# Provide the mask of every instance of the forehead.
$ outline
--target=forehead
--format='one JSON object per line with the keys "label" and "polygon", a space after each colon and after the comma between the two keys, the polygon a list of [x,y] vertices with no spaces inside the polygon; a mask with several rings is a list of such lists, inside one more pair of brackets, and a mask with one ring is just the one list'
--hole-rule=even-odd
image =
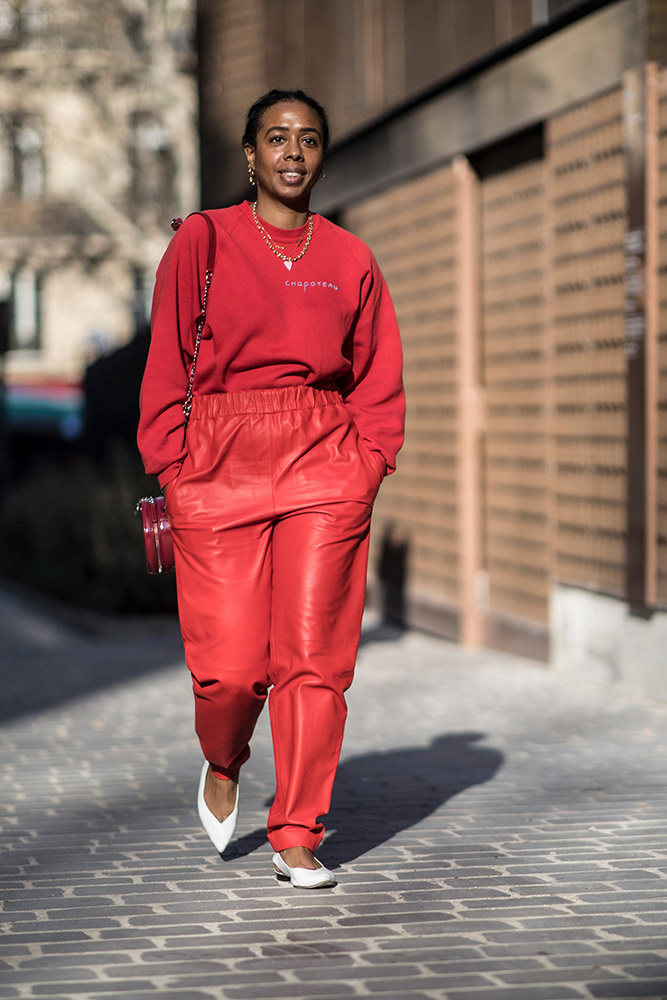
{"label": "forehead", "polygon": [[290,126],[300,128],[314,128],[321,134],[321,124],[318,113],[308,105],[301,102],[280,102],[267,109],[262,116],[261,124],[264,131],[274,127],[283,126]]}

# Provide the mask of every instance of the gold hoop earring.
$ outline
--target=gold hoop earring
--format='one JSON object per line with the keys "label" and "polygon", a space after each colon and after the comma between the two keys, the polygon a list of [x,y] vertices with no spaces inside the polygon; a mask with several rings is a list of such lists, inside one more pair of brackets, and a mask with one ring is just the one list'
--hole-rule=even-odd
{"label": "gold hoop earring", "polygon": [[249,162],[248,165],[249,183],[254,187],[256,183],[255,176],[255,172],[253,167]]}

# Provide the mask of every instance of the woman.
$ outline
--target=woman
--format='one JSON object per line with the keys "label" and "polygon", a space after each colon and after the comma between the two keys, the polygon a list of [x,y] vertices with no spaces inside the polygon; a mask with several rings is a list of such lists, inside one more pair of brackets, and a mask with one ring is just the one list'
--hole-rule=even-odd
{"label": "woman", "polygon": [[165,493],[175,544],[179,613],[187,664],[193,678],[196,729],[205,758],[198,795],[199,818],[220,853],[232,838],[238,813],[238,773],[250,754],[249,741],[268,692],[276,772],[276,795],[268,817],[275,875],[305,889],[334,884],[334,876],[314,856],[325,830],[318,818],[328,811],[346,715],[344,693],[352,681],[364,601],[369,527],[373,500],[384,474],[391,472],[402,441],[404,413],[399,334],[387,287],[370,250],[359,239],[308,210],[312,189],[323,177],[329,130],[324,108],[302,91],[273,91],[260,98],[249,110],[243,142],[251,182],[257,186],[257,200],[212,212],[217,251],[195,379],[195,396],[184,442],[182,410],[194,348],[196,319],[200,312],[209,241],[207,222],[200,214],[189,217],[173,238],[158,269],[152,315],[152,341],[142,386],[139,444],[148,474],[156,474]]}

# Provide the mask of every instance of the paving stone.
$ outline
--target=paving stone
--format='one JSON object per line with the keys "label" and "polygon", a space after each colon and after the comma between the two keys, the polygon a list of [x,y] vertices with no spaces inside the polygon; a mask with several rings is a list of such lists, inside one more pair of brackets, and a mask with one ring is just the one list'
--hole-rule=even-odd
{"label": "paving stone", "polygon": [[64,955],[58,955],[50,954],[21,961],[17,967],[21,970],[27,970],[44,968],[48,969],[63,968],[70,966],[89,967],[103,966],[107,964],[121,964],[131,961],[131,955],[120,953],[104,953],[102,956],[91,949],[83,955],[81,953]]}
{"label": "paving stone", "polygon": [[560,942],[600,941],[600,933],[594,928],[576,928],[569,925],[550,927],[546,930],[539,930],[513,929],[498,933],[494,932],[485,934],[485,938],[491,942],[504,942],[547,943],[551,945]]}
{"label": "paving stone", "polygon": [[[665,1000],[667,851],[665,828],[667,707],[621,700],[609,692],[571,684],[532,662],[485,650],[469,651],[423,634],[369,632],[362,646],[339,773],[321,855],[340,877],[336,889],[314,893],[296,891],[274,882],[264,824],[273,786],[270,731],[265,713],[253,741],[253,756],[244,769],[244,794],[238,837],[220,860],[198,825],[194,801],[201,754],[193,736],[190,686],[177,636],[159,646],[137,626],[128,637],[83,636],[43,619],[0,592],[0,623],[13,662],[28,663],[42,694],[39,711],[8,716],[0,731],[0,814],[8,827],[3,861],[7,930],[0,945],[0,997],[99,1000],[223,1000],[333,1000],[353,996],[385,996],[392,1000],[555,1000],[645,996]],[[57,660],[79,679],[71,684],[52,666]],[[85,685],[91,663],[95,665],[96,689]],[[47,653],[34,637],[52,635]]]}
{"label": "paving stone", "polygon": [[[492,981],[480,975],[472,974],[454,974],[446,976],[424,976],[418,981],[421,985],[425,996],[427,991],[431,993],[436,990],[447,990],[445,996],[449,996],[449,990],[459,987],[470,989],[481,986],[492,985]],[[415,980],[386,978],[382,980],[370,981],[364,984],[365,989],[370,993],[380,995],[387,995],[392,998],[402,990],[413,988],[416,984]]]}
{"label": "paving stone", "polygon": [[[650,919],[649,912],[654,911],[657,915],[656,919],[661,921],[665,919],[665,915],[662,911],[667,910],[667,899],[646,898],[645,895],[634,894],[631,899],[626,901],[634,914],[641,915],[643,920]],[[607,902],[580,904],[571,903],[569,909],[573,914],[588,915],[593,914],[602,915],[610,913],[617,914],[621,901],[617,902]]]}
{"label": "paving stone", "polygon": [[54,966],[47,969],[27,969],[8,972],[4,970],[2,977],[3,985],[26,983],[36,983],[49,982],[53,980],[66,981],[75,981],[89,977],[91,973],[89,968],[72,969],[68,968],[61,970],[57,968]]}
{"label": "paving stone", "polygon": [[[264,921],[258,920],[232,923],[223,925],[225,933],[231,935],[238,931],[239,933],[244,934],[251,928],[261,931],[270,931],[275,932],[277,928],[277,921],[272,918]],[[331,924],[324,919],[320,918],[309,918],[305,921],[296,917],[292,913],[291,922],[287,914],[282,922],[283,928],[288,926],[306,922],[308,926],[319,931],[321,935],[330,928]]]}
{"label": "paving stone", "polygon": [[208,972],[218,977],[229,975],[231,968],[230,963],[223,960],[215,961],[195,959],[191,961],[174,960],[152,963],[148,970],[144,964],[126,965],[104,970],[105,975],[131,978],[146,975],[149,970],[154,977],[185,975],[189,977],[194,984],[195,978],[205,976]]}
{"label": "paving stone", "polygon": [[363,955],[364,961],[370,964],[386,965],[390,963],[406,961],[420,963],[430,963],[429,968],[433,969],[434,959],[438,959],[448,963],[454,962],[458,965],[467,961],[476,961],[481,967],[484,963],[481,949],[470,946],[466,947],[443,947],[439,940],[419,939],[412,948],[405,946],[402,938],[394,942],[394,947],[390,949],[386,947],[376,953]]}
{"label": "paving stone", "polygon": [[[455,919],[452,914],[429,910],[424,911],[416,910],[411,912],[397,911],[395,907],[385,909],[391,923],[402,925],[406,923],[435,921],[442,922]],[[341,917],[339,921],[340,926],[351,926],[360,927],[373,925],[377,920],[377,914]]]}
{"label": "paving stone", "polygon": [[121,994],[125,997],[128,992],[138,989],[149,990],[154,988],[148,979],[140,982],[134,981],[109,983],[99,982],[71,982],[59,985],[53,984],[37,985],[33,987],[33,994],[38,995],[52,995],[65,988],[67,997],[83,994],[95,993],[107,996],[113,992]]}
{"label": "paving stone", "polygon": [[503,973],[517,971],[532,970],[528,973],[528,977],[532,982],[532,973],[544,969],[544,963],[537,958],[522,958],[482,959],[478,958],[465,960],[457,960],[453,962],[434,961],[425,956],[421,956],[417,959],[433,974],[446,974],[456,970],[463,972],[473,968],[477,972],[499,976]]}
{"label": "paving stone", "polygon": [[[375,941],[391,938],[393,940],[400,937],[403,941],[400,929],[396,927],[392,927],[381,924],[373,925],[365,925],[362,933],[355,927],[343,927],[339,923],[326,929],[326,941],[335,941],[358,938],[360,933],[364,934],[364,939]],[[287,931],[286,938],[291,941],[313,941],[318,942],[323,939],[322,929],[309,929],[309,930]],[[423,935],[423,927],[419,930]]]}
{"label": "paving stone", "polygon": [[627,925],[636,926],[635,915],[621,916],[616,913],[585,914],[568,914],[560,910],[543,917],[522,917],[520,921],[522,926],[527,929],[536,929],[542,927],[556,927],[560,923],[566,923],[570,926],[574,926],[584,928],[588,926],[603,929],[608,932],[620,932],[622,925],[627,929]]}
{"label": "paving stone", "polygon": [[[142,928],[151,928],[155,934],[155,927],[172,928],[187,924],[187,918],[178,913],[156,913],[151,911],[144,913],[142,909],[141,915],[129,917],[129,922],[133,927]],[[218,910],[209,912],[197,912],[196,916],[198,931],[201,932],[203,923],[219,925],[233,923],[232,916],[221,914]],[[179,933],[185,933],[183,929],[179,929]]]}
{"label": "paving stone", "polygon": [[625,925],[621,926],[615,921],[610,925],[605,927],[606,932],[620,937],[635,938],[647,936],[655,936],[664,943],[667,942],[667,925],[663,924],[658,926],[654,925],[648,926],[645,924],[635,923],[630,926]]}
{"label": "paving stone", "polygon": [[[243,984],[244,988],[252,985],[264,991],[264,995],[273,995],[274,991],[280,989],[285,980],[281,974],[268,971],[257,972],[249,971],[242,974],[227,971],[221,979],[221,973],[215,974],[203,975],[190,974],[183,979],[175,978],[164,979],[164,988],[202,987],[217,988],[224,986],[225,993],[231,990],[235,984]],[[328,990],[331,984],[326,984]]]}
{"label": "paving stone", "polygon": [[216,960],[228,962],[233,959],[251,958],[256,952],[246,946],[236,946],[228,943],[205,947],[196,945],[191,948],[185,947],[177,948],[168,946],[169,942],[165,942],[165,947],[142,952],[140,959],[143,963],[164,962],[176,962],[181,960],[196,961]]}
{"label": "paving stone", "polygon": [[68,954],[73,955],[84,953],[94,955],[98,953],[112,953],[121,947],[125,950],[140,950],[152,947],[151,939],[145,938],[134,938],[126,937],[120,946],[117,940],[89,940],[84,942],[78,941],[66,943],[45,943],[41,945],[41,950],[44,955]]}
{"label": "paving stone", "polygon": [[504,983],[518,985],[527,984],[570,982],[583,978],[589,988],[592,983],[602,980],[626,981],[620,973],[604,968],[599,965],[590,964],[582,968],[556,969],[546,969],[516,972],[499,970],[496,977]]}
{"label": "paving stone", "polygon": [[187,949],[191,947],[202,947],[207,948],[212,947],[239,948],[244,942],[255,945],[265,942],[271,942],[275,941],[274,935],[264,932],[245,933],[241,931],[233,935],[231,941],[225,934],[211,933],[190,937],[175,937],[165,936],[163,940],[166,948],[173,949]]}
{"label": "paving stone", "polygon": [[13,948],[11,942],[15,942],[17,948],[21,948],[21,943],[64,942],[77,941],[88,941],[92,940],[89,934],[79,930],[54,931],[50,929],[46,931],[36,932],[31,930],[27,932],[3,930],[4,940],[9,943],[5,946],[9,949]]}
{"label": "paving stone", "polygon": [[[84,922],[81,917],[73,919],[55,919],[62,914],[47,917],[49,921],[39,921],[36,916],[32,919],[14,923],[1,929],[4,934],[12,934],[18,939],[25,941],[35,939],[34,935],[42,936],[47,934],[53,939],[53,935],[63,931],[62,940],[68,939],[68,932],[80,933],[81,927]],[[120,927],[120,921],[111,917],[105,918],[86,915],[85,924],[87,930],[109,929]],[[36,931],[37,926],[44,930]]]}
{"label": "paving stone", "polygon": [[301,954],[292,952],[271,954],[265,957],[246,960],[235,963],[235,970],[242,973],[251,970],[273,969],[288,970],[292,971],[303,968],[310,968],[315,965],[319,968],[327,968],[342,969],[340,979],[346,979],[345,972],[347,968],[353,965],[355,958],[352,954],[342,952],[329,954],[311,951]]}
{"label": "paving stone", "polygon": [[[667,940],[663,937],[651,937],[647,936],[646,938],[636,938],[625,940],[604,940],[604,946],[605,950],[611,952],[627,952],[638,948],[642,948],[648,950],[653,950],[660,955],[667,958]],[[650,931],[650,927],[645,930]]]}
{"label": "paving stone", "polygon": [[[162,987],[161,994],[170,1000],[220,1000],[220,994],[201,990],[193,990],[165,991]],[[126,1000],[156,1000],[156,989],[146,992],[140,992],[130,991],[119,994],[91,994],[91,1000]],[[62,1000],[68,1000],[68,998],[62,998]]]}
{"label": "paving stone", "polygon": [[[479,949],[481,945],[465,936],[439,936],[435,935],[428,938],[428,946],[438,949],[438,953],[448,954],[458,948],[468,949],[469,947],[474,946]],[[420,949],[425,947],[424,935],[420,933],[418,936],[412,937],[402,935],[386,940],[376,941],[375,945],[380,950],[393,950],[399,947],[404,950],[413,948]]]}
{"label": "paving stone", "polygon": [[623,973],[639,979],[655,979],[659,977],[663,977],[667,980],[667,964],[664,960],[660,961],[654,960],[652,964],[645,962],[639,962],[633,959],[629,965],[624,962],[622,969]]}
{"label": "paving stone", "polygon": [[548,957],[552,963],[557,961],[556,956],[562,956],[561,962],[567,963],[569,956],[581,957],[583,964],[591,961],[591,956],[600,954],[600,945],[591,944],[578,941],[557,941],[549,942],[548,948],[536,942],[532,950],[523,943],[516,941],[512,944],[498,945],[482,944],[479,949],[483,955],[492,958],[502,958],[509,955],[524,955],[528,952],[540,956]]}
{"label": "paving stone", "polygon": [[[171,925],[159,929],[158,933],[162,936],[176,933],[185,936],[190,935],[194,936],[202,934],[214,934],[219,932],[216,925],[215,931],[200,925],[195,924],[188,926],[182,924],[175,927]],[[123,940],[127,938],[132,940],[137,938],[146,933],[145,929],[129,927],[100,931],[100,939],[112,941]]]}
{"label": "paving stone", "polygon": [[[271,984],[270,1000],[281,998],[285,1000],[303,1000],[316,996],[318,1000],[337,1000],[341,997],[359,996],[354,986],[346,983],[328,983],[323,987],[318,989],[316,994],[312,993],[309,986],[305,984],[301,987],[293,982],[283,984]],[[225,1000],[267,1000],[266,988],[262,986],[251,985],[243,986],[229,986],[225,985]]]}
{"label": "paving stone", "polygon": [[599,984],[593,983],[588,987],[591,995],[598,998],[615,998],[615,1000],[631,1000],[631,998],[640,997],[646,1000],[664,1000],[667,995],[667,978],[655,981],[612,983]]}
{"label": "paving stone", "polygon": [[451,991],[447,995],[447,1000],[571,1000],[571,998],[580,998],[587,995],[571,986],[532,986],[528,988],[511,988],[505,989],[493,986],[484,991],[472,990],[464,992]]}

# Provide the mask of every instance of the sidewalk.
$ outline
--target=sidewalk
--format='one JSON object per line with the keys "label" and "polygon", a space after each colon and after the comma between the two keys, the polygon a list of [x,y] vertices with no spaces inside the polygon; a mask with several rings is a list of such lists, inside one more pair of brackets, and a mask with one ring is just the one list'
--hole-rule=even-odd
{"label": "sidewalk", "polygon": [[243,775],[238,837],[221,861],[198,824],[193,802],[201,758],[193,731],[189,682],[175,628],[85,635],[1,593],[3,727],[0,731],[3,931],[0,941],[0,998],[46,997],[52,1000],[326,1000],[361,996],[405,1000],[567,1000],[571,998],[667,998],[667,707],[624,701],[589,686],[566,683],[535,663],[488,650],[470,652],[428,636],[367,629],[359,658],[341,767],[321,857],[341,880],[333,890],[300,891],[273,880],[264,826],[272,785],[268,715],[262,719]]}

